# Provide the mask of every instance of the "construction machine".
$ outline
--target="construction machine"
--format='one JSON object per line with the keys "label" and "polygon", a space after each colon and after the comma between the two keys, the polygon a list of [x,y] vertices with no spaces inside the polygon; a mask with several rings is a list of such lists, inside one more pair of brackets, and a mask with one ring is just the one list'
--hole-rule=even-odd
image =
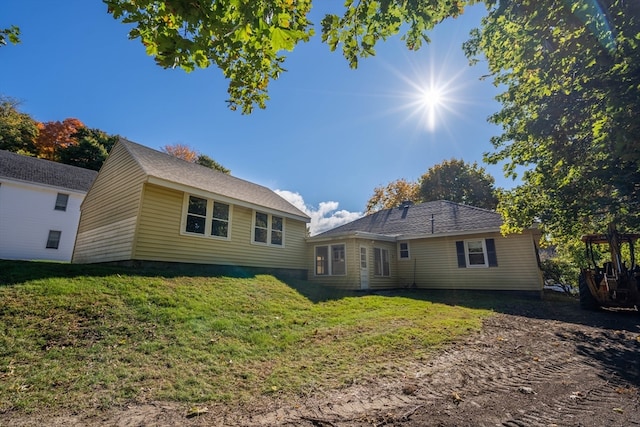
{"label": "construction machine", "polygon": [[[612,223],[605,234],[590,234],[582,237],[582,241],[585,242],[588,264],[587,268],[582,268],[579,280],[579,286],[580,304],[583,309],[614,308],[623,308],[639,310],[640,306],[640,269],[635,259],[635,242],[640,238],[640,234],[631,234],[619,233]],[[606,246],[611,257],[599,266],[596,261],[597,249],[598,245],[602,251]],[[623,249],[627,245],[628,251],[624,251],[627,259],[623,259]]]}

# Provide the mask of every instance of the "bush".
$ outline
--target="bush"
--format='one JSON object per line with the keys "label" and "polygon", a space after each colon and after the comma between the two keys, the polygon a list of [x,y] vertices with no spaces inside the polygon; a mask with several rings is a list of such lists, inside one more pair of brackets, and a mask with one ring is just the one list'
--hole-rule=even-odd
{"label": "bush", "polygon": [[574,293],[574,289],[577,285],[580,270],[573,263],[557,258],[550,258],[541,262],[541,268],[543,272],[544,283],[547,284],[559,285],[568,293]]}

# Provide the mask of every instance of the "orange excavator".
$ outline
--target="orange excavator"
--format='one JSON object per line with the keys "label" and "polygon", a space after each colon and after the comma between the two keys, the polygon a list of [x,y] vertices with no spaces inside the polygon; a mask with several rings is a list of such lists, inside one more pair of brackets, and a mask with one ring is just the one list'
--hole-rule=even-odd
{"label": "orange excavator", "polygon": [[[591,234],[583,236],[581,240],[585,243],[588,263],[587,268],[582,268],[579,280],[579,286],[580,304],[583,309],[593,310],[601,308],[623,308],[639,310],[640,306],[640,266],[636,263],[634,243],[640,238],[640,234],[631,234],[619,233],[614,225],[610,224],[605,234]],[[611,258],[600,265],[596,261],[596,254],[598,245],[602,248],[607,247]],[[623,259],[623,248],[628,245],[628,250],[624,251],[627,258]]]}

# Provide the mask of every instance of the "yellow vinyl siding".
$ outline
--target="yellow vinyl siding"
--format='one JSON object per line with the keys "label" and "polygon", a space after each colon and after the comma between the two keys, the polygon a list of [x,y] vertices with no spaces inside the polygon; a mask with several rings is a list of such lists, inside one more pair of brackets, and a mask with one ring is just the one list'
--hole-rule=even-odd
{"label": "yellow vinyl siding", "polygon": [[304,236],[306,231],[306,223],[285,217],[284,234],[284,247],[251,244],[251,236],[253,209],[231,205],[231,216],[230,239],[226,240],[202,236],[193,236],[181,232],[184,196],[183,192],[147,183],[144,187],[144,193],[133,257],[138,260],[197,263],[270,268],[304,269],[306,265]]}
{"label": "yellow vinyl siding", "polygon": [[139,208],[142,184],[145,179],[145,175],[123,146],[116,144],[109,157],[84,200],[81,207],[81,214],[72,262],[85,263],[101,262],[131,259],[136,220]]}
{"label": "yellow vinyl siding", "polygon": [[[369,271],[370,289],[386,289],[396,287],[398,282],[397,271],[397,258],[396,242],[386,242],[376,241],[370,244],[368,253],[369,259]],[[375,276],[375,248],[385,249],[388,251],[389,259],[389,276]]]}
{"label": "yellow vinyl siding", "polygon": [[[537,291],[542,288],[542,281],[536,258],[533,237],[529,230],[522,234],[505,237],[498,233],[466,236],[420,239],[410,241],[411,260],[398,263],[400,286],[413,283],[414,276],[418,288],[451,289],[510,290]],[[457,262],[456,241],[468,239],[484,239],[493,238],[495,242],[498,266],[486,268],[459,268]]]}
{"label": "yellow vinyl siding", "polygon": [[131,258],[133,237],[135,231],[136,217],[109,224],[99,228],[79,233],[76,239],[76,248],[82,249],[74,252],[73,262],[78,263],[107,262],[114,261],[127,260]]}
{"label": "yellow vinyl siding", "polygon": [[[359,252],[359,247],[356,239],[347,239],[345,240],[339,240],[328,242],[312,243],[308,243],[308,252],[307,259],[311,260],[311,263],[306,265],[308,272],[308,279],[311,281],[340,289],[359,289],[360,285]],[[345,244],[346,271],[346,275],[316,275],[316,257],[315,253],[316,247],[323,246],[331,246]]]}
{"label": "yellow vinyl siding", "polygon": [[[360,247],[363,246],[367,248],[367,264],[369,279],[369,289],[385,289],[396,287],[397,280],[396,273],[396,254],[395,243],[391,242],[371,242],[371,240],[363,239],[349,238],[349,239],[321,242],[316,243],[312,242],[308,243],[309,248],[308,257],[312,262],[307,266],[309,280],[321,284],[341,289],[360,289]],[[346,275],[315,275],[315,248],[319,246],[329,246],[338,244],[345,244],[346,258]],[[380,248],[389,250],[389,259],[390,275],[387,277],[375,276],[374,259],[374,248]]]}

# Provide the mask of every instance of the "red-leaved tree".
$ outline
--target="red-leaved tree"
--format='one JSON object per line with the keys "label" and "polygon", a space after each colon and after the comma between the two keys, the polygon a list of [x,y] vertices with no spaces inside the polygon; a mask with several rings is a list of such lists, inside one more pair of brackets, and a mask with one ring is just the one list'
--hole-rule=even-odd
{"label": "red-leaved tree", "polygon": [[86,126],[78,119],[74,118],[67,118],[62,121],[51,121],[42,123],[38,123],[39,134],[35,141],[38,157],[50,160],[56,160],[57,150],[67,148],[68,146],[77,144],[77,140],[74,136],[79,129]]}

